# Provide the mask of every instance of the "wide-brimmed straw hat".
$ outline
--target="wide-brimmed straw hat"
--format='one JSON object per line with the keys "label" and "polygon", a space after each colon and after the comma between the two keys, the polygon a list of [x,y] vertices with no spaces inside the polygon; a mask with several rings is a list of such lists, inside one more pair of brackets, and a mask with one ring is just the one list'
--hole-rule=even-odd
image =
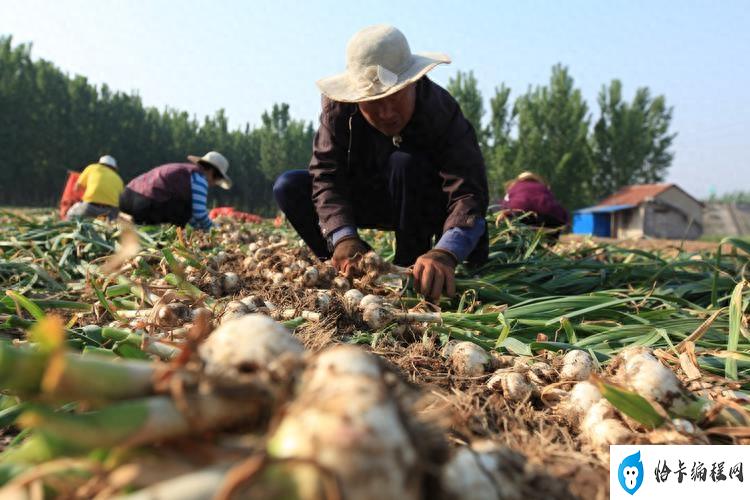
{"label": "wide-brimmed straw hat", "polygon": [[383,98],[395,93],[419,79],[439,64],[447,64],[451,62],[450,57],[442,53],[425,53],[413,54],[403,33],[394,27],[386,25],[375,25],[363,29],[354,35],[348,43],[346,51],[346,72],[322,79],[316,82],[322,93],[332,100],[342,102],[364,102]]}
{"label": "wide-brimmed straw hat", "polygon": [[188,155],[188,160],[195,164],[204,164],[213,167],[221,174],[222,178],[217,183],[218,186],[227,190],[231,188],[232,182],[227,173],[229,166],[228,160],[221,154],[215,151],[210,151],[202,157],[192,156],[194,155]]}
{"label": "wide-brimmed straw hat", "polygon": [[116,170],[118,169],[118,167],[116,159],[110,155],[104,155],[99,158],[98,163],[102,165],[108,166]]}

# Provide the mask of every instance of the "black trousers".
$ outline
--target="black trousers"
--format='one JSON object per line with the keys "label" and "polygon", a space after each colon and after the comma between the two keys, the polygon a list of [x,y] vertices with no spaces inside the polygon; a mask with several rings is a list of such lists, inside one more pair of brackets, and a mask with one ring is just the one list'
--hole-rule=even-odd
{"label": "black trousers", "polygon": [[[352,177],[349,192],[357,228],[372,228],[395,231],[396,240],[395,264],[405,266],[412,265],[420,255],[432,248],[434,238],[440,237],[447,214],[447,195],[443,192],[441,179],[422,156],[399,150],[392,153],[385,164],[378,167],[365,178]],[[294,170],[283,173],[276,181],[273,190],[276,201],[293,227],[316,255],[323,260],[331,257],[331,249],[320,231],[318,216],[312,200],[312,177],[307,170]],[[487,245],[485,236],[483,245]]]}
{"label": "black trousers", "polygon": [[166,223],[184,226],[189,222],[192,214],[192,206],[190,200],[178,200],[156,201],[130,189],[126,188],[120,196],[120,210],[132,216],[135,223],[148,225]]}

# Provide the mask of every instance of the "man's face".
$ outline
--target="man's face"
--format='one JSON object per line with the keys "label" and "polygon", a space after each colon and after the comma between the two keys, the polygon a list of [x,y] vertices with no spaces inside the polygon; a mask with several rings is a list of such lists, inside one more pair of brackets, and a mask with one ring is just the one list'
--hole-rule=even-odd
{"label": "man's face", "polygon": [[410,120],[414,112],[416,99],[416,84],[412,84],[391,95],[377,100],[358,103],[361,112],[369,124],[385,135],[390,136],[394,136],[400,133]]}
{"label": "man's face", "polygon": [[216,185],[219,179],[220,175],[215,168],[202,165],[206,180],[209,186],[212,187]]}

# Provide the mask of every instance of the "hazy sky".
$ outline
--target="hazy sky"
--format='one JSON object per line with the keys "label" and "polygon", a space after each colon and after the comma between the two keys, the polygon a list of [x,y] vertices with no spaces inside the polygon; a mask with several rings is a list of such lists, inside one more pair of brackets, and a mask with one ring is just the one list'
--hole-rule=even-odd
{"label": "hazy sky", "polygon": [[358,29],[369,24],[391,23],[406,33],[413,51],[443,51],[452,56],[454,62],[430,73],[442,85],[458,70],[474,70],[486,100],[503,81],[518,95],[530,86],[548,82],[550,67],[559,61],[568,66],[596,118],[596,96],[602,84],[619,77],[629,100],[638,86],[649,86],[654,94],[664,94],[674,109],[673,130],[679,133],[674,146],[676,156],[669,177],[697,197],[706,197],[713,186],[719,193],[739,189],[750,190],[750,161],[747,154],[750,123],[750,1],[637,1],[633,0],[549,1],[346,1],[135,0],[124,1],[0,0],[0,34],[11,34],[16,42],[34,42],[33,56],[50,60],[67,72],[83,74],[96,84],[107,83],[116,90],[137,91],[147,105],[183,109],[202,117],[224,107],[233,125],[258,124],[261,113],[275,102],[289,102],[294,118],[317,119],[319,99],[314,80],[343,70],[345,41]]}

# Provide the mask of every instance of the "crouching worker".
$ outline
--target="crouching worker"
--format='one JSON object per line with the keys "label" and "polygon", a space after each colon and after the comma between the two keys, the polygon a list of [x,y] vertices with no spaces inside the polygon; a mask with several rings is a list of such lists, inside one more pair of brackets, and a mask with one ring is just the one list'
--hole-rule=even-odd
{"label": "crouching worker", "polygon": [[323,94],[319,128],[314,139],[312,159],[308,170],[288,171],[278,178],[274,187],[275,199],[291,224],[319,258],[330,259],[339,272],[350,275],[361,271],[357,265],[359,258],[370,249],[358,235],[357,228],[375,228],[394,231],[396,240],[395,264],[413,267],[415,289],[432,300],[455,293],[455,267],[461,262],[482,263],[488,256],[488,243],[484,219],[489,201],[485,167],[474,130],[448,92],[427,78],[426,73],[439,64],[449,63],[450,59],[444,54],[412,55],[405,36],[394,27],[380,25],[367,28],[355,34],[347,46],[347,71],[343,74],[319,80],[318,85]]}
{"label": "crouching worker", "polygon": [[522,222],[528,225],[548,228],[562,231],[569,222],[569,215],[567,211],[558,201],[544,179],[540,176],[531,172],[523,172],[514,179],[506,183],[505,189],[506,194],[501,204],[501,210],[498,219],[517,217],[523,215]]}
{"label": "crouching worker", "polygon": [[228,190],[231,186],[231,181],[227,174],[229,166],[228,160],[218,152],[212,151],[202,157],[188,156],[189,163],[172,163],[157,167],[133,179],[127,186],[120,199],[120,207],[123,212],[129,214],[137,224],[153,224],[168,223],[180,226],[188,224],[198,229],[209,229],[212,225],[207,208],[208,187],[216,185]]}
{"label": "crouching worker", "polygon": [[118,167],[116,159],[109,155],[103,155],[98,162],[86,167],[78,178],[77,187],[83,191],[82,200],[71,206],[66,215],[67,219],[86,218],[93,218],[105,216],[110,220],[117,219],[119,212],[119,198],[124,188],[123,182],[117,171]]}

